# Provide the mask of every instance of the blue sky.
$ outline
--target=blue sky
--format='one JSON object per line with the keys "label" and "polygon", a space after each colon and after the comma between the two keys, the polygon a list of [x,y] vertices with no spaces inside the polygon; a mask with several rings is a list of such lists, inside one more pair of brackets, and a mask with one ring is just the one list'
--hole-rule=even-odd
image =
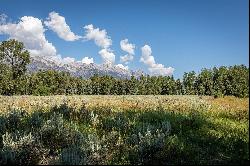
{"label": "blue sky", "polygon": [[[174,68],[174,77],[181,78],[184,72],[191,71],[199,71],[203,68],[211,68],[215,66],[241,64],[248,66],[249,57],[249,19],[248,15],[249,11],[249,4],[248,0],[123,0],[93,0],[89,1],[81,0],[55,0],[31,1],[25,0],[21,1],[7,0],[0,0],[0,14],[6,14],[12,22],[18,22],[21,17],[26,16],[30,16],[35,17],[43,21],[48,17],[50,12],[54,11],[65,18],[67,24],[73,33],[80,36],[85,35],[84,26],[91,24],[96,28],[105,29],[112,42],[111,48],[116,56],[115,64],[120,63],[119,57],[127,54],[120,48],[120,41],[127,38],[129,42],[135,44],[135,50],[134,59],[128,65],[130,69],[141,69],[147,72],[148,66],[140,61],[142,53],[141,48],[146,44],[150,46],[154,57],[155,63],[162,64],[166,67],[170,66]],[[55,46],[57,53],[64,57],[74,57],[77,61],[86,56],[94,58],[94,62],[99,64],[103,61],[98,53],[101,48],[96,45],[94,41],[85,41],[81,40],[73,41],[66,41],[58,37],[56,33],[44,26],[47,30],[45,32],[46,39]],[[9,35],[0,35],[0,40],[6,40]]]}

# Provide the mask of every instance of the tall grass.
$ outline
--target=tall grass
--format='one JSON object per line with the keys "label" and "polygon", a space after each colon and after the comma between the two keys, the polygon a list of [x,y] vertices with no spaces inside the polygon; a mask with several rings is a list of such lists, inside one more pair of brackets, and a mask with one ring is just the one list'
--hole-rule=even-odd
{"label": "tall grass", "polygon": [[245,164],[249,163],[249,123],[248,114],[249,110],[248,99],[240,99],[232,97],[220,99],[214,99],[210,97],[182,96],[61,96],[38,97],[32,96],[14,96],[12,97],[0,97],[0,132],[1,136],[0,146],[1,150],[0,159],[0,164],[121,164],[216,164]]}

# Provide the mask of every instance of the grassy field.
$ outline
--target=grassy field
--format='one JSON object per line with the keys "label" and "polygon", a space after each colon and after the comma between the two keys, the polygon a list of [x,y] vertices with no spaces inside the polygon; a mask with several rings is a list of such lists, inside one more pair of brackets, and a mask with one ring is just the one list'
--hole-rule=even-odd
{"label": "grassy field", "polygon": [[0,164],[12,163],[13,164],[165,164],[249,164],[249,99],[232,97],[216,98],[205,96],[200,97],[196,96],[99,96],[0,96],[0,129],[1,139],[0,146],[1,150],[0,159]]}

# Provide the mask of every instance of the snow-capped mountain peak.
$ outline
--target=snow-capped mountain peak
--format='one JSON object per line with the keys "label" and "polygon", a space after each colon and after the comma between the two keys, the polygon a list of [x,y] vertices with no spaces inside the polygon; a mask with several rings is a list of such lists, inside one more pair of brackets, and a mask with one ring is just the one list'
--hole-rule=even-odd
{"label": "snow-capped mountain peak", "polygon": [[52,70],[69,72],[71,75],[79,77],[88,78],[94,75],[94,74],[103,75],[108,75],[112,76],[116,78],[129,78],[133,75],[137,78],[143,74],[145,74],[141,71],[133,71],[122,67],[118,65],[106,64],[96,64],[94,63],[86,64],[79,61],[64,63],[61,61],[56,61],[55,59],[51,58],[45,58],[37,56],[35,57],[31,57],[31,62],[28,66],[28,71],[31,73],[41,70]]}

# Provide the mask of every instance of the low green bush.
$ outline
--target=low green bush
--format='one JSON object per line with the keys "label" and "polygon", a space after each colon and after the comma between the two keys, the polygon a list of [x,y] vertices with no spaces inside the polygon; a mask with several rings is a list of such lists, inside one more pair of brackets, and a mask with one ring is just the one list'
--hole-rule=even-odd
{"label": "low green bush", "polygon": [[17,108],[11,110],[0,116],[1,151],[0,156],[0,164],[37,164],[94,165],[119,164],[160,164],[164,165],[181,164],[245,164],[249,162],[249,149],[248,122],[241,119],[226,118],[225,116],[210,115],[203,111],[199,110],[200,107],[193,106],[184,113],[167,111],[162,108],[133,110],[133,109],[124,110],[101,107],[95,107],[87,109],[86,107],[76,108],[70,107],[66,103],[48,110],[38,110],[28,114],[25,110]]}

